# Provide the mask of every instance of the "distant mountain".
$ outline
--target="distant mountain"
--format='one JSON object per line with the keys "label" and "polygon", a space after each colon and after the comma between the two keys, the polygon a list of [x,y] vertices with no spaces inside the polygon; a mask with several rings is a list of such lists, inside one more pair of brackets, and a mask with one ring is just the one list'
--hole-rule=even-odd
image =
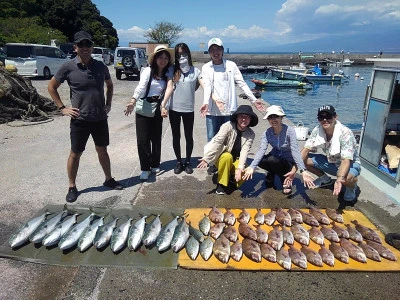
{"label": "distant mountain", "polygon": [[394,30],[378,33],[366,33],[344,37],[335,36],[308,41],[283,45],[271,45],[270,43],[263,45],[258,44],[256,47],[249,48],[249,45],[230,45],[230,51],[235,52],[245,51],[254,52],[295,52],[302,51],[303,53],[308,52],[329,52],[334,51],[339,53],[342,49],[346,52],[375,52],[379,53],[380,51],[387,52],[395,52],[400,53],[400,30]]}

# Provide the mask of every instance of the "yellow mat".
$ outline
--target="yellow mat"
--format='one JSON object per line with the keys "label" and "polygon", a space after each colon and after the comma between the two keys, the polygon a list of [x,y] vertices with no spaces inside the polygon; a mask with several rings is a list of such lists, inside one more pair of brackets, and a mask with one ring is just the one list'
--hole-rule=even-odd
{"label": "yellow mat", "polygon": [[[325,264],[320,268],[309,263],[306,270],[300,268],[292,264],[292,270],[313,271],[400,271],[400,251],[399,251],[385,243],[383,234],[360,212],[356,211],[344,211],[343,214],[344,224],[336,224],[346,229],[345,224],[350,224],[354,227],[349,221],[356,220],[361,224],[370,228],[377,232],[381,239],[384,246],[388,248],[398,257],[396,262],[387,260],[383,258],[381,262],[376,262],[368,259],[366,263],[361,263],[350,258],[348,264],[343,263],[336,259],[334,267],[330,267]],[[213,254],[207,262],[199,255],[195,261],[191,260],[184,249],[179,253],[178,266],[183,268],[192,269],[227,270],[241,270],[280,271],[284,270],[281,266],[276,263],[272,263],[264,259],[259,263],[253,262],[244,255],[238,263],[231,258],[227,264],[222,264]],[[191,223],[193,226],[198,228],[199,221],[204,217],[204,214],[208,215],[210,208],[194,208],[192,209],[186,209],[184,213],[188,214],[187,221]],[[249,223],[251,225],[256,225],[253,219],[258,210],[254,209],[246,209],[252,217]],[[321,248],[317,244],[310,240],[309,248],[317,251]],[[272,226],[263,225],[260,227],[268,232],[272,230]],[[242,209],[230,209],[238,217]],[[261,209],[264,214],[270,212],[272,209]],[[302,246],[296,242],[294,245],[298,250]],[[325,238],[325,246],[328,247],[329,243]],[[238,221],[234,225],[238,230]],[[310,226],[303,224],[307,230]],[[226,209],[219,209],[224,213]],[[240,240],[244,239],[238,234]],[[284,249],[289,249],[286,244]],[[278,224],[276,220],[274,224]]]}

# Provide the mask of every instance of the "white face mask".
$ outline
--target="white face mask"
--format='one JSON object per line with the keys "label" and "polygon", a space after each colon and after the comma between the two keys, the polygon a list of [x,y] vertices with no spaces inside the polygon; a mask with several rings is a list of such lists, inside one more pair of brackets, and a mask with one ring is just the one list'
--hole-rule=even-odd
{"label": "white face mask", "polygon": [[181,57],[179,60],[180,68],[183,73],[185,73],[189,72],[190,68],[190,66],[188,62],[188,59],[184,57]]}

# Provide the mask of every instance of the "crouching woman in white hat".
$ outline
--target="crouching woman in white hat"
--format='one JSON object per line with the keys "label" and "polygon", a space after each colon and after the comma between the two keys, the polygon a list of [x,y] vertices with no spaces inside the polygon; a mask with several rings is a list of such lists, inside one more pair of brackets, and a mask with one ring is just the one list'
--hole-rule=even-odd
{"label": "crouching woman in white hat", "polygon": [[204,156],[200,160],[198,168],[202,169],[207,168],[209,164],[215,164],[218,169],[218,181],[216,193],[221,195],[225,193],[231,179],[233,176],[237,188],[244,182],[242,178],[248,154],[254,140],[255,134],[253,130],[248,127],[255,127],[258,123],[258,117],[253,111],[251,106],[247,105],[241,105],[230,117],[230,121],[223,124],[218,132],[204,148]]}
{"label": "crouching woman in white hat", "polygon": [[[264,119],[267,119],[271,127],[266,130],[262,136],[261,145],[250,166],[245,169],[245,173],[243,177],[246,180],[252,177],[254,170],[257,166],[268,171],[266,178],[266,184],[267,188],[274,187],[275,174],[280,178],[283,186],[283,194],[288,195],[292,193],[292,182],[298,169],[302,175],[303,179],[305,185],[313,180],[311,174],[307,173],[304,163],[301,156],[294,128],[282,123],[282,119],[286,115],[280,106],[273,105],[268,108]],[[266,151],[270,144],[273,149],[266,155]]]}

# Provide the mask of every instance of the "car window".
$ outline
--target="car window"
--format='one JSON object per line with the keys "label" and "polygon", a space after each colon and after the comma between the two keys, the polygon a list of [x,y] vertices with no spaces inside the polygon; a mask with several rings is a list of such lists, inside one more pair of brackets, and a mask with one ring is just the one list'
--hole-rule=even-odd
{"label": "car window", "polygon": [[93,50],[93,54],[102,54],[102,50],[98,48],[94,48]]}
{"label": "car window", "polygon": [[34,57],[35,55],[34,56],[33,46],[25,46],[11,45],[7,45],[6,49],[6,53],[8,57],[12,57],[16,58],[18,57],[25,58]]}
{"label": "car window", "polygon": [[48,47],[46,47],[44,48],[45,54],[48,57],[55,58],[57,57],[55,52],[56,48]]}
{"label": "car window", "polygon": [[129,55],[135,58],[136,57],[135,52],[135,50],[130,50],[126,49],[128,50],[119,50],[117,53],[117,57],[123,57],[127,55]]}
{"label": "car window", "polygon": [[45,52],[44,48],[40,46],[36,46],[34,47],[35,49],[36,56],[44,56],[46,55]]}

